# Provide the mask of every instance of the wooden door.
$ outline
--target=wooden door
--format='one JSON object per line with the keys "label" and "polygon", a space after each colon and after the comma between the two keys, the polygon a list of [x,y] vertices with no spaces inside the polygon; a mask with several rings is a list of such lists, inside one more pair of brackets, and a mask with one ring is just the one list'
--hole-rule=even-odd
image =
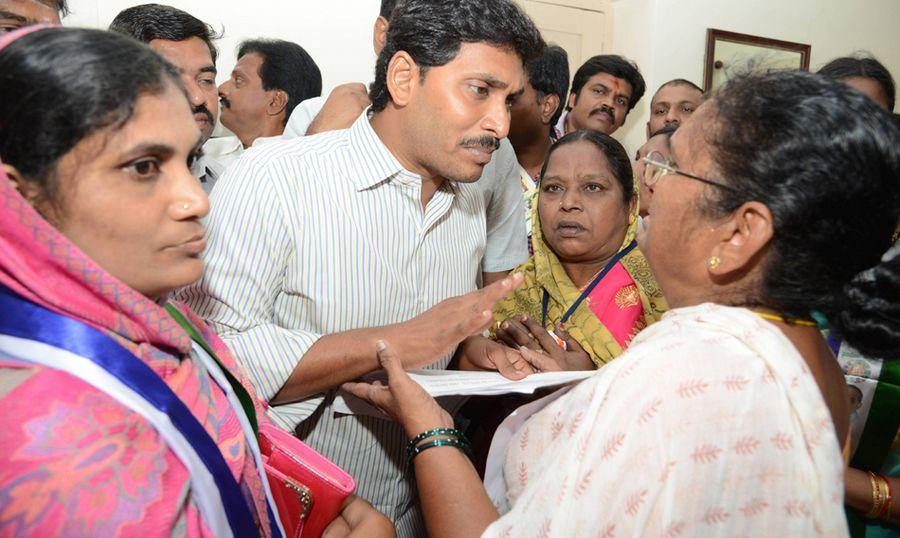
{"label": "wooden door", "polygon": [[548,43],[554,43],[565,49],[568,54],[571,77],[581,64],[592,56],[608,52],[611,44],[611,10],[608,0],[555,0],[551,3],[539,0],[518,0],[519,3],[534,21],[541,31],[544,38]]}

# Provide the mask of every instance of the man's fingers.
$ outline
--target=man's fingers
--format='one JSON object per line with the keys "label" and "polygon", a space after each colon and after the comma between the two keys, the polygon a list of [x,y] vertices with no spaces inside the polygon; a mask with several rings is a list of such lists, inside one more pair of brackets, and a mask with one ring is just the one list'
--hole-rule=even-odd
{"label": "man's fingers", "polygon": [[479,308],[482,309],[492,310],[496,303],[520,285],[523,281],[524,277],[522,273],[516,273],[506,277],[479,290]]}
{"label": "man's fingers", "polygon": [[459,319],[457,322],[450,325],[446,335],[456,342],[453,343],[457,344],[462,340],[468,337],[480,334],[492,324],[493,320],[493,315],[491,311],[486,310],[479,313]]}
{"label": "man's fingers", "polygon": [[371,104],[366,86],[360,83],[352,83],[347,85],[347,89],[350,93],[356,97],[358,103],[364,107]]}

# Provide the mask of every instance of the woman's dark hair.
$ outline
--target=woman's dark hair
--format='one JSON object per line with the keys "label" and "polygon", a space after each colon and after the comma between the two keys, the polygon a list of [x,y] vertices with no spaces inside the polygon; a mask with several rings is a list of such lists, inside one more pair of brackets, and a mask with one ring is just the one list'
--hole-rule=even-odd
{"label": "woman's dark hair", "polygon": [[303,47],[293,42],[274,39],[256,39],[243,41],[240,45],[237,56],[238,60],[247,54],[256,53],[263,59],[259,72],[263,89],[267,91],[275,89],[284,91],[288,96],[288,102],[285,108],[285,124],[296,106],[303,101],[321,95],[322,85],[321,73],[316,63]]}
{"label": "woman's dark hair", "polygon": [[42,3],[49,6],[57,11],[61,19],[65,17],[70,14],[70,9],[68,5],[67,0],[38,0]]}
{"label": "woman's dark hair", "polygon": [[819,69],[818,74],[832,79],[839,80],[856,77],[868,78],[875,81],[882,87],[888,102],[888,110],[892,111],[895,105],[895,86],[894,81],[890,73],[884,65],[874,58],[866,56],[858,57],[842,57],[834,59]]}
{"label": "woman's dark hair", "polygon": [[716,189],[707,191],[708,210],[717,215],[729,214],[749,200],[764,203],[772,213],[774,233],[758,296],[749,298],[750,305],[770,307],[792,318],[806,318],[815,310],[825,315],[835,331],[865,355],[884,358],[896,358],[900,349],[900,320],[898,316],[896,260],[873,270],[882,278],[878,293],[893,288],[883,301],[873,301],[859,289],[877,290],[860,281],[888,249],[900,215],[900,133],[890,115],[862,94],[837,81],[798,71],[784,71],[739,78],[729,82],[713,99],[715,122],[706,130],[716,177],[736,190]]}
{"label": "woman's dark hair", "polygon": [[544,177],[552,156],[557,149],[568,144],[581,141],[587,141],[596,146],[598,150],[604,154],[616,179],[622,188],[623,200],[627,207],[634,195],[633,171],[630,160],[624,147],[617,140],[606,134],[587,129],[568,133],[552,145],[541,169],[540,178]]}
{"label": "woman's dark hair", "polygon": [[606,73],[626,81],[632,86],[632,94],[629,100],[628,111],[632,110],[646,92],[646,84],[636,64],[619,55],[598,55],[590,58],[581,65],[574,75],[571,89],[571,93],[576,95],[576,100],[579,96],[581,91],[591,77],[599,73]]}
{"label": "woman's dark hair", "polygon": [[890,359],[900,358],[900,346],[898,346],[898,319],[900,319],[900,255],[896,245],[892,253],[871,270],[860,275],[845,288],[851,306],[840,313],[838,322],[842,329],[842,334],[853,334],[857,342],[887,342],[891,345],[868,350],[872,355]]}
{"label": "woman's dark hair", "polygon": [[58,160],[84,138],[106,127],[123,125],[131,116],[139,95],[162,92],[167,80],[180,87],[177,70],[148,47],[124,36],[98,30],[66,28],[50,28],[26,35],[16,40],[0,51],[0,157],[5,163],[13,166],[29,180],[38,181],[46,196],[53,200],[56,188],[54,174]]}
{"label": "woman's dark hair", "polygon": [[398,3],[392,12],[385,44],[376,62],[375,79],[369,88],[373,112],[384,110],[391,98],[387,87],[387,68],[391,60],[398,51],[406,51],[420,68],[421,78],[425,77],[428,68],[442,66],[455,59],[462,43],[484,43],[509,49],[517,54],[524,64],[539,55],[543,51],[544,43],[539,31],[528,16],[510,0],[459,0],[451,2],[428,0],[409,0]]}

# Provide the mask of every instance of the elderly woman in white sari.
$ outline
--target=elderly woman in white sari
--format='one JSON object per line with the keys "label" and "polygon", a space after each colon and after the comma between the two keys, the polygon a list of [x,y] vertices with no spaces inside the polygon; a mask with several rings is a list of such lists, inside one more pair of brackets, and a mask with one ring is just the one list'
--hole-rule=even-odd
{"label": "elderly woman in white sari", "polygon": [[[889,244],[900,211],[900,134],[889,116],[860,94],[818,76],[799,72],[781,72],[733,81],[704,105],[671,137],[672,160],[647,163],[646,175],[655,188],[642,247],[673,310],[637,336],[621,356],[523,422],[501,454],[504,492],[492,501],[465,455],[466,441],[454,430],[452,420],[403,371],[388,342],[379,342],[380,358],[389,375],[388,386],[350,383],[345,388],[373,403],[402,423],[411,438],[409,450],[431,536],[711,536],[839,536],[848,533],[843,511],[843,447],[848,437],[849,411],[845,378],[810,315],[823,315],[844,338],[865,353],[889,359],[900,346],[896,304],[860,303],[854,290],[860,273],[878,265]],[[521,350],[538,369],[549,366],[547,356]]]}

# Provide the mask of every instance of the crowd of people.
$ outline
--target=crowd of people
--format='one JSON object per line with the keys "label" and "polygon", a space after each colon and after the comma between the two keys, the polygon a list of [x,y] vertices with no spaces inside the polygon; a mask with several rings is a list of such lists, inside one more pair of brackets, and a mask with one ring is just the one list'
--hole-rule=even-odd
{"label": "crowd of people", "polygon": [[[66,0],[0,0],[0,536],[110,535],[299,535],[279,512],[258,434],[268,426],[289,432],[354,477],[356,488],[324,530],[324,536],[881,536],[899,532],[900,426],[900,134],[893,77],[871,56],[838,57],[814,73],[786,70],[740,74],[712,93],[680,77],[652,93],[645,143],[631,155],[613,136],[648,90],[638,66],[620,54],[594,55],[570,75],[566,50],[545,42],[535,24],[512,0],[382,0],[373,28],[374,82],[342,84],[323,97],[320,65],[296,42],[263,38],[241,42],[231,76],[217,87],[215,27],[171,5],[145,4],[124,9],[105,30],[62,27]],[[562,370],[595,371],[581,382],[531,398],[500,396],[452,415],[406,373],[417,368],[498,372],[511,380]],[[380,416],[340,412],[338,394],[351,394],[382,411]],[[212,137],[218,121],[235,136]],[[386,383],[367,376],[386,371]]]}

